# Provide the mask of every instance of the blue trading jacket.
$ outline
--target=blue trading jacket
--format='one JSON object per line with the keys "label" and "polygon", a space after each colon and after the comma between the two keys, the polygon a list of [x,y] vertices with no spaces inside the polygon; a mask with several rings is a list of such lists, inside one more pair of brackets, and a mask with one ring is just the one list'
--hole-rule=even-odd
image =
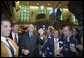
{"label": "blue trading jacket", "polygon": [[[47,57],[54,57],[54,37],[51,37],[51,39],[48,39],[46,43],[44,45],[42,49],[41,48],[42,53],[46,53],[45,52],[47,53]],[[60,39],[62,38],[59,38],[59,46],[61,47],[63,45],[61,40]]]}

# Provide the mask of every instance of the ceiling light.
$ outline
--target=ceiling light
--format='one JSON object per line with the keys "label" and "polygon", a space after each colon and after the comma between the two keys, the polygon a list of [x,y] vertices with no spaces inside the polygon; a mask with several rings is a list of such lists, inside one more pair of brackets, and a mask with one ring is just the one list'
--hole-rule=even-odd
{"label": "ceiling light", "polygon": [[39,3],[36,4],[39,5]]}
{"label": "ceiling light", "polygon": [[21,8],[21,6],[18,7]]}
{"label": "ceiling light", "polygon": [[43,4],[41,7],[41,10],[45,9],[44,8]]}
{"label": "ceiling light", "polygon": [[48,5],[50,5],[49,2]]}
{"label": "ceiling light", "polygon": [[23,11],[26,12],[26,10]]}

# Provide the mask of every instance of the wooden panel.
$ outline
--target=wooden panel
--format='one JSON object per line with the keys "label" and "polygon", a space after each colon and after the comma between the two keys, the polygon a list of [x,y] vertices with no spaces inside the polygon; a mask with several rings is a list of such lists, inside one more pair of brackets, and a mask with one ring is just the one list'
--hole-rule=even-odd
{"label": "wooden panel", "polygon": [[[60,2],[58,1],[20,1],[20,3],[18,4],[22,5],[35,6],[39,6],[44,5],[44,7],[54,7]],[[57,7],[67,8],[67,5],[69,1],[61,1],[60,5]],[[37,5],[38,2],[39,5]],[[48,5],[49,2],[50,5]],[[28,4],[27,5],[27,3],[28,3]]]}

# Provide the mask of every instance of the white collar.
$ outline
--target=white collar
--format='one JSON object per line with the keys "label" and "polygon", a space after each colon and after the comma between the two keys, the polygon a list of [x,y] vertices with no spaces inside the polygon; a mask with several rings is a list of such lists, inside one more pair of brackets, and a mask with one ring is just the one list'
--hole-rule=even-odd
{"label": "white collar", "polygon": [[69,38],[73,35],[71,33],[71,35],[67,37],[67,42],[69,42]]}
{"label": "white collar", "polygon": [[51,36],[50,35],[47,37],[51,39]]}
{"label": "white collar", "polygon": [[34,34],[29,32],[29,36],[30,36]]}
{"label": "white collar", "polygon": [[11,34],[15,36],[15,34],[18,35],[18,33],[11,32],[13,33]]}
{"label": "white collar", "polygon": [[[8,38],[1,36],[1,41],[4,42],[6,44],[6,48],[7,48],[8,52],[9,53],[9,56],[12,56],[11,53],[10,49],[8,47],[10,47],[7,41],[5,40],[8,39]],[[9,40],[9,42],[10,44],[13,48],[14,49],[14,54],[16,54],[16,49],[12,42]],[[7,46],[8,46],[8,47]]]}
{"label": "white collar", "polygon": [[8,45],[9,48],[9,45],[6,40],[7,39],[9,39],[3,36],[1,36],[1,41]]}
{"label": "white collar", "polygon": [[59,38],[54,38],[55,42],[57,40],[58,42]]}
{"label": "white collar", "polygon": [[1,41],[6,41],[7,38],[3,36],[1,36]]}
{"label": "white collar", "polygon": [[72,33],[71,35],[67,37],[67,38],[71,37]]}

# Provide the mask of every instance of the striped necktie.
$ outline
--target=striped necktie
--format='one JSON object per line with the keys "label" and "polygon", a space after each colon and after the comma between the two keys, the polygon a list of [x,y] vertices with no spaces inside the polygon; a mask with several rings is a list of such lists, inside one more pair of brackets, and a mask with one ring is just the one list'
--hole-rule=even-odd
{"label": "striped necktie", "polygon": [[15,43],[18,44],[16,35],[15,33],[15,37],[14,40],[15,38]]}
{"label": "striped necktie", "polygon": [[7,38],[6,40],[8,43],[9,44],[12,55],[14,58],[14,52],[13,48],[10,44]]}
{"label": "striped necktie", "polygon": [[55,49],[54,54],[55,58],[57,55],[57,42],[58,44],[57,38],[55,43],[54,44],[55,48],[54,51]]}

